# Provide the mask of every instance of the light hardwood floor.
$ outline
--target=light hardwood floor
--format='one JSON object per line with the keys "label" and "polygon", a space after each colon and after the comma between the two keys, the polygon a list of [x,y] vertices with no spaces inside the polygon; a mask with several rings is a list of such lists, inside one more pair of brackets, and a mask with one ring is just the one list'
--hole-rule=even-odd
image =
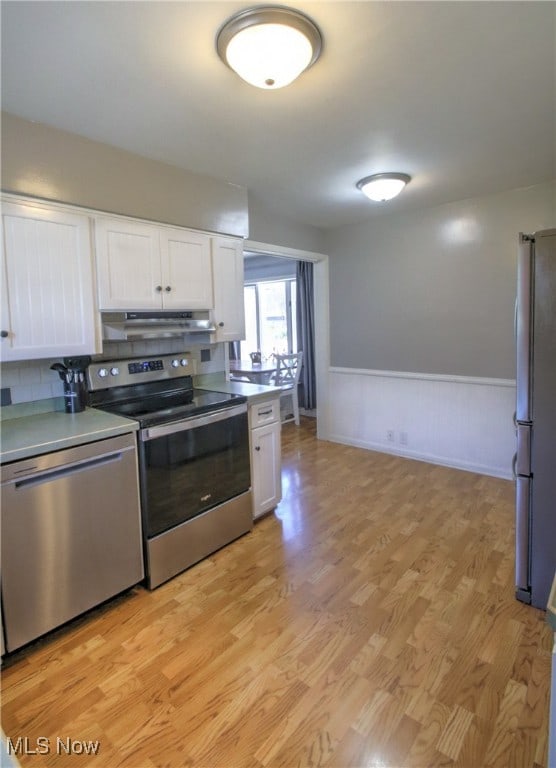
{"label": "light hardwood floor", "polygon": [[[300,429],[289,423],[283,430],[283,500],[275,512],[256,523],[255,530],[153,592],[137,588],[7,659],[3,669],[3,727],[9,738],[28,737],[31,749],[39,736],[50,740],[49,754],[20,755],[21,766],[78,766],[144,768],[248,768],[310,766],[367,768],[448,766],[518,768],[546,767],[551,635],[542,612],[515,601],[513,594],[513,483],[316,440],[312,420],[303,419]],[[100,742],[98,755],[64,754],[56,739]]]}

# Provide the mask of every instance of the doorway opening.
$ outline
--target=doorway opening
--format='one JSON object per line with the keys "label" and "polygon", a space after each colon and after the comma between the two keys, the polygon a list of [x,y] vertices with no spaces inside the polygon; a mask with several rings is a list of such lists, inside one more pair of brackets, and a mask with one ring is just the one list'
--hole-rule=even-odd
{"label": "doorway opening", "polygon": [[328,382],[329,360],[329,294],[328,271],[328,256],[318,253],[247,240],[244,245],[245,263],[246,269],[250,259],[256,256],[265,256],[276,257],[276,262],[285,260],[289,260],[289,266],[295,270],[295,262],[302,261],[312,262],[314,270],[314,283],[313,287],[315,318],[315,365],[317,438],[322,439],[328,439],[328,419],[329,405]]}

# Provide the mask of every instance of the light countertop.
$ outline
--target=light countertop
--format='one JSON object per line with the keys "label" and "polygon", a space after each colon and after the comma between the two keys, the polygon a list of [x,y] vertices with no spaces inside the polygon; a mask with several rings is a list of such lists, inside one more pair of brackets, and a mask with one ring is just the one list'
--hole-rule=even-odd
{"label": "light countertop", "polygon": [[22,416],[18,418],[1,419],[1,442],[0,461],[4,463],[27,458],[131,432],[138,430],[138,422],[92,408],[86,408],[83,412],[74,414],[57,411]]}
{"label": "light countertop", "polygon": [[208,375],[197,379],[194,385],[196,389],[201,389],[245,396],[249,405],[270,398],[279,397],[281,391],[279,387],[275,387],[270,385],[260,385],[246,382],[236,381],[226,381],[224,377],[210,376]]}
{"label": "light countertop", "polygon": [[[76,446],[137,430],[139,422],[92,408],[86,408],[83,412],[75,414],[67,414],[62,410],[45,410],[51,405],[50,400],[47,407],[40,404],[30,404],[26,407],[12,406],[2,409],[0,463],[6,463]],[[195,388],[245,396],[249,405],[280,395],[280,388],[243,382],[228,381],[220,374],[200,377],[195,384]],[[46,412],[33,412],[32,406],[43,407]]]}

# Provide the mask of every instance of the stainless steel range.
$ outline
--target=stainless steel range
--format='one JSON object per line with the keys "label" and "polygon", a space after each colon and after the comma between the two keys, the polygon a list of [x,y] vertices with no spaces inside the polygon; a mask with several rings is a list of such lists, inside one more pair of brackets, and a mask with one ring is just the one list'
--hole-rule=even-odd
{"label": "stainless steel range", "polygon": [[252,507],[250,483],[249,440],[246,397],[193,389],[193,363],[187,355],[166,355],[153,357],[106,361],[90,365],[88,371],[89,405],[138,420],[140,476],[143,534],[147,586],[152,589],[252,529]]}

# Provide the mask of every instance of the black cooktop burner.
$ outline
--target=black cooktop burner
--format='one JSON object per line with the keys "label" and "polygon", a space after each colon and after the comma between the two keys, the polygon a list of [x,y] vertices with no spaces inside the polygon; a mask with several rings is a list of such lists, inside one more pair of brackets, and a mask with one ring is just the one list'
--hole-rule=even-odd
{"label": "black cooktop burner", "polygon": [[89,405],[105,411],[137,420],[142,428],[185,419],[245,403],[247,398],[239,395],[195,389],[190,371],[194,367],[187,353],[148,358],[100,361],[88,367]]}
{"label": "black cooktop burner", "polygon": [[185,419],[241,404],[247,401],[246,397],[237,395],[199,390],[193,390],[188,392],[174,393],[170,396],[162,396],[149,399],[98,405],[102,410],[137,420],[142,428]]}

